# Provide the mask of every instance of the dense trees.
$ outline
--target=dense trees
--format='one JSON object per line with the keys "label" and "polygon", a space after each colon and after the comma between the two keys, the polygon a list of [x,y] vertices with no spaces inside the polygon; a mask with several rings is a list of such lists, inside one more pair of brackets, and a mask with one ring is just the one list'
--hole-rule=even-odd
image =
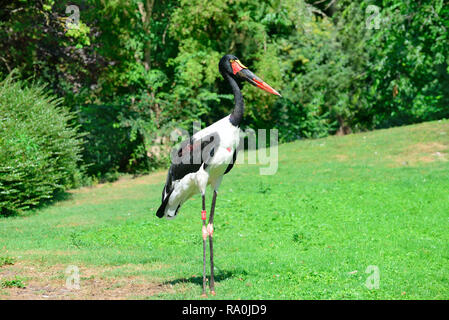
{"label": "dense trees", "polygon": [[[20,0],[3,5],[0,14],[0,74],[2,79],[15,68],[24,79],[35,79],[47,83],[52,92],[63,99],[65,105],[75,113],[82,131],[86,132],[83,158],[90,175],[101,176],[110,171],[137,172],[151,170],[168,160],[163,154],[149,153],[150,148],[165,141],[157,136],[165,135],[175,126],[188,127],[196,119],[208,124],[225,115],[232,107],[233,100],[217,69],[218,60],[225,53],[232,53],[240,57],[244,63],[280,91],[284,98],[280,99],[258,93],[254,88],[247,86],[244,90],[247,108],[244,125],[256,128],[277,128],[282,141],[350,132],[435,119],[449,116],[449,7],[441,0],[417,1],[281,0],[262,1],[258,0],[120,0],[40,1]],[[77,5],[80,20],[68,25],[76,12],[67,10],[68,5]]]}

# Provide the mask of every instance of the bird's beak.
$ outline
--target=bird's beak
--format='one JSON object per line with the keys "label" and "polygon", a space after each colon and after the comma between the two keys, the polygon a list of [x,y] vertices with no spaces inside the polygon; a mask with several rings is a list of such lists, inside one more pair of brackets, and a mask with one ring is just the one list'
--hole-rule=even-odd
{"label": "bird's beak", "polygon": [[275,95],[281,96],[277,91],[257,76],[251,71],[243,65],[240,61],[236,60],[232,63],[233,72],[253,85],[263,90]]}

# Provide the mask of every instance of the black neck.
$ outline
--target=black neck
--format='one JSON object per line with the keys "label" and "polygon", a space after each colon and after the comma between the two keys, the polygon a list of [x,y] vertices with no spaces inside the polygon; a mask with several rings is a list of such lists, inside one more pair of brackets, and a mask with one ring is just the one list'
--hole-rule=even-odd
{"label": "black neck", "polygon": [[243,118],[244,110],[244,106],[243,97],[240,89],[237,83],[234,78],[232,78],[229,74],[225,73],[225,77],[228,81],[232,89],[234,96],[235,106],[233,111],[230,116],[230,120],[231,124],[238,127],[240,124]]}

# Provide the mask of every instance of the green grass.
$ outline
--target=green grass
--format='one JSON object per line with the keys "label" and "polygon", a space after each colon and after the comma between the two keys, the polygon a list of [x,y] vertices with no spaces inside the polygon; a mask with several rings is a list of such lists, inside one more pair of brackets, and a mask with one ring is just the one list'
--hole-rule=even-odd
{"label": "green grass", "polygon": [[[449,299],[449,120],[339,137],[295,142],[279,146],[279,168],[276,175],[261,176],[257,165],[238,165],[224,179],[218,196],[214,238],[217,299]],[[142,277],[147,281],[171,285],[172,290],[137,298],[164,299],[198,299],[201,291],[202,253],[200,197],[196,196],[187,202],[176,219],[171,221],[158,219],[155,215],[164,181],[163,173],[151,176],[76,192],[68,199],[21,216],[0,219],[0,247],[10,255],[39,266],[64,265],[80,265],[93,268],[120,267],[105,270],[102,276],[108,278]],[[371,274],[366,272],[369,266],[377,266],[380,273],[379,288],[369,290],[365,284]]]}

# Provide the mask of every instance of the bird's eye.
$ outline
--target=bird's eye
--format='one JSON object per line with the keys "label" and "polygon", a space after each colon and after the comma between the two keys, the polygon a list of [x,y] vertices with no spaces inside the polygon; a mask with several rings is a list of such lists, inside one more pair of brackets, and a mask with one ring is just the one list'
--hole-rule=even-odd
{"label": "bird's eye", "polygon": [[234,75],[235,75],[240,71],[243,69],[247,69],[247,67],[242,64],[238,59],[231,59],[230,62],[232,69]]}

